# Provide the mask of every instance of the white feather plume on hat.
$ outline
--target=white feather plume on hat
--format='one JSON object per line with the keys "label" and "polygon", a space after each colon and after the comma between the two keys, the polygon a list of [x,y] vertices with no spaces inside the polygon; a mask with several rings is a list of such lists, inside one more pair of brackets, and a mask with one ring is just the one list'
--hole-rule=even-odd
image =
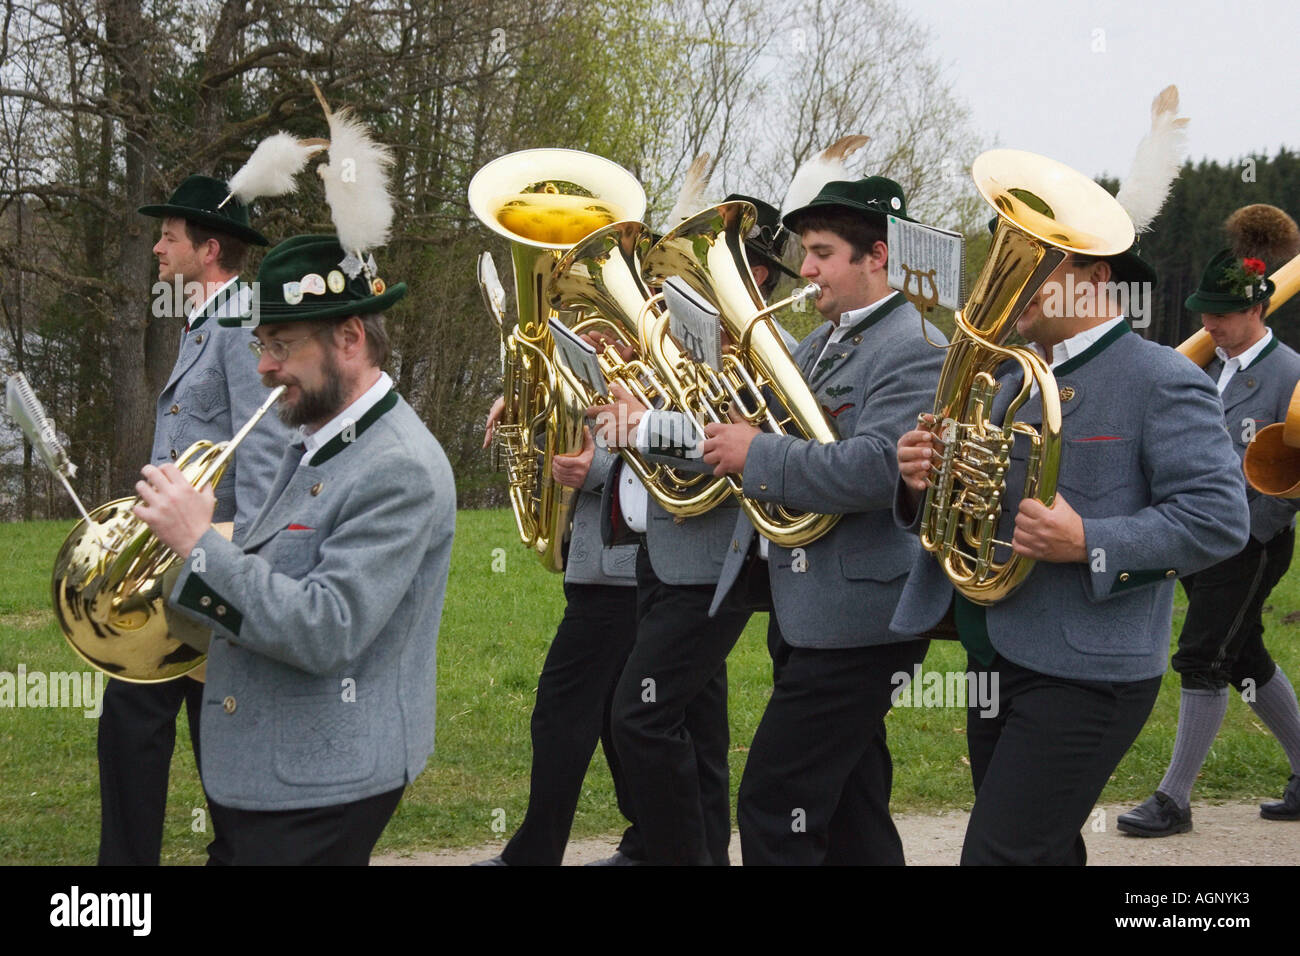
{"label": "white feather plume on hat", "polygon": [[808,205],[829,182],[847,179],[846,163],[849,157],[869,141],[869,136],[853,134],[841,138],[821,152],[803,163],[796,172],[791,181],[781,207],[781,212],[783,216],[798,208]]}
{"label": "white feather plume on hat", "polygon": [[394,161],[391,149],[373,139],[369,129],[346,108],[332,112],[318,89],[317,95],[325,111],[330,131],[328,150],[330,162],[317,165],[340,244],[348,255],[362,261],[370,251],[387,243],[394,216],[393,202],[389,191],[388,172]]}
{"label": "white feather plume on hat", "polygon": [[313,155],[326,147],[327,141],[320,139],[300,139],[282,130],[260,142],[244,165],[230,178],[228,185],[229,194],[221,205],[233,197],[246,206],[258,197],[284,195],[295,191],[297,184],[296,178]]}
{"label": "white feather plume on hat", "polygon": [[1189,119],[1177,117],[1179,98],[1177,87],[1171,84],[1160,92],[1152,102],[1151,112],[1152,120],[1151,129],[1140,142],[1131,168],[1115,197],[1129,215],[1138,234],[1146,231],[1159,212],[1178,173],[1186,151],[1186,129]]}
{"label": "white feather plume on hat", "polygon": [[686,219],[703,209],[703,196],[711,178],[709,174],[710,153],[704,152],[695,158],[688,169],[677,198],[664,223],[664,232],[669,232]]}

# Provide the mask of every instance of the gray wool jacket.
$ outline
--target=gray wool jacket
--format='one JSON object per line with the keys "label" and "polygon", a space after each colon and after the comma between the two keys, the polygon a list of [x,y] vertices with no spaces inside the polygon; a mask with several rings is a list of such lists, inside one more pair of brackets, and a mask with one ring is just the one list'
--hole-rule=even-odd
{"label": "gray wool jacket", "polygon": [[288,810],[352,802],[411,783],[434,748],[436,649],[455,524],[455,488],[451,469],[439,444],[404,400],[391,390],[352,427],[323,445],[304,466],[302,443],[287,447],[265,504],[240,545],[208,530],[171,589],[170,604],[213,630],[203,697],[202,772],[206,790],[220,804],[247,810]]}
{"label": "gray wool jacket", "polygon": [[[1142,339],[1123,321],[1084,352],[1052,370],[1062,393],[1062,446],[1058,491],[1082,518],[1089,560],[1084,563],[1037,562],[1022,587],[983,613],[992,647],[1012,663],[1052,676],[1095,681],[1136,681],[1163,674],[1168,662],[1175,578],[1210,566],[1238,552],[1246,543],[1250,522],[1241,467],[1226,429],[1217,391],[1206,375],[1174,350]],[[938,625],[953,599],[954,590],[933,556],[921,551],[913,565],[891,626],[918,635]],[[1019,438],[1013,451],[998,537],[1010,541],[1023,489],[1027,441]],[[1019,366],[1003,367],[992,417],[998,422],[1021,381]],[[901,525],[920,526],[900,486],[895,511]],[[1016,420],[1041,425],[1041,404],[1031,400]]]}

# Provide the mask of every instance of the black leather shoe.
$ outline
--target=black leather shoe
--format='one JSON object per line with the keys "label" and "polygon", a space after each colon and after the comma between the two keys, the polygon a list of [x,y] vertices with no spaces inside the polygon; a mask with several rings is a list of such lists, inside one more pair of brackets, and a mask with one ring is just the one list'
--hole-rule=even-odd
{"label": "black leather shoe", "polygon": [[1262,818],[1273,820],[1300,820],[1300,774],[1291,774],[1281,802],[1273,802],[1261,804],[1260,813]]}
{"label": "black leather shoe", "polygon": [[1127,834],[1143,837],[1164,837],[1193,830],[1190,808],[1183,811],[1169,796],[1157,790],[1154,795],[1134,809],[1117,817],[1117,829]]}
{"label": "black leather shoe", "polygon": [[469,864],[472,866],[506,866],[508,865],[501,855],[485,860],[479,861]]}
{"label": "black leather shoe", "polygon": [[584,864],[586,866],[638,866],[645,865],[645,861],[634,859],[621,852],[616,850],[612,856]]}

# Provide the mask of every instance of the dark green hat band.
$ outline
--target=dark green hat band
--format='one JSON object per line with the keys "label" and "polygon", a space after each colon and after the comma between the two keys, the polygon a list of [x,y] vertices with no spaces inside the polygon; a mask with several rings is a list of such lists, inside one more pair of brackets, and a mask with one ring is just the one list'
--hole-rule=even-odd
{"label": "dark green hat band", "polygon": [[267,325],[303,321],[342,319],[349,316],[381,313],[401,299],[407,291],[404,282],[387,288],[385,280],[362,269],[351,277],[344,270],[345,254],[334,235],[305,235],[289,238],[268,252],[259,269],[252,320],[235,317],[218,321],[225,326]]}
{"label": "dark green hat band", "polygon": [[226,182],[206,176],[192,175],[182,182],[166,203],[146,205],[138,208],[138,213],[155,218],[175,217],[254,245],[266,246],[270,243],[262,234],[251,227],[247,207],[234,198],[227,199],[229,192]]}

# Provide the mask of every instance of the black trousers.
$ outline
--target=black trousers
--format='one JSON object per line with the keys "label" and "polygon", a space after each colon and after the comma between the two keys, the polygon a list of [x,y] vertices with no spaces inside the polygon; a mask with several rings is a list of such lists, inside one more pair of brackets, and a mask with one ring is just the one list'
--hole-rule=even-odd
{"label": "black trousers", "polygon": [[928,650],[928,639],[848,649],[796,648],[783,641],[774,616],[769,625],[769,648],[773,650],[774,688],[750,749],[739,792],[738,815],[744,865],[903,865],[902,843],[888,810],[893,774],[884,721],[899,674],[910,675]]}
{"label": "black trousers", "polygon": [[715,619],[707,617],[714,586],[671,586],[662,583],[653,572],[644,544],[637,558],[638,636],[615,690],[612,709],[612,732],[642,846],[620,848],[653,864],[725,865],[730,834],[729,737],[725,660],[749,618],[750,611],[737,603],[724,605]]}
{"label": "black trousers", "polygon": [[1262,609],[1268,596],[1290,567],[1296,532],[1290,527],[1265,544],[1252,538],[1240,553],[1198,573],[1184,577],[1182,583],[1188,598],[1188,609],[1172,664],[1185,689],[1217,689],[1230,684],[1242,691],[1248,679],[1258,688],[1271,679],[1277,666],[1263,645]]}
{"label": "black trousers", "polygon": [[[610,705],[614,689],[636,637],[637,615],[636,588],[565,583],[566,607],[540,674],[531,722],[532,758],[529,799],[525,818],[501,854],[508,865],[559,865],[562,861],[584,779],[598,741],[602,744],[613,777],[620,808],[629,813],[622,771],[609,734]],[[637,843],[634,832],[624,836],[629,850]]]}
{"label": "black trousers", "polygon": [[967,733],[972,776],[976,796],[963,847],[961,865],[1085,865],[1086,846],[1080,832],[1110,776],[1143,727],[1156,701],[1161,677],[1133,682],[1080,681],[1048,676],[1016,665],[998,655],[989,668],[983,668],[971,658],[967,669],[990,684],[996,675],[995,712],[983,717],[979,707],[967,708]]}
{"label": "black trousers", "polygon": [[209,856],[208,865],[299,866],[306,865],[367,866],[374,846],[393,814],[404,791],[404,786],[361,800],[324,807],[282,811],[250,811],[227,807],[209,801],[213,816],[228,840],[231,852],[229,861],[219,861]]}
{"label": "black trousers", "polygon": [[[176,734],[176,720],[182,704],[186,707],[196,765],[200,767],[200,717],[204,684],[185,677],[159,684],[134,684],[118,680],[107,681],[97,737],[101,802],[101,832],[98,865],[159,865],[170,769]],[[224,859],[229,854],[219,829],[209,815],[214,838],[208,852]]]}

